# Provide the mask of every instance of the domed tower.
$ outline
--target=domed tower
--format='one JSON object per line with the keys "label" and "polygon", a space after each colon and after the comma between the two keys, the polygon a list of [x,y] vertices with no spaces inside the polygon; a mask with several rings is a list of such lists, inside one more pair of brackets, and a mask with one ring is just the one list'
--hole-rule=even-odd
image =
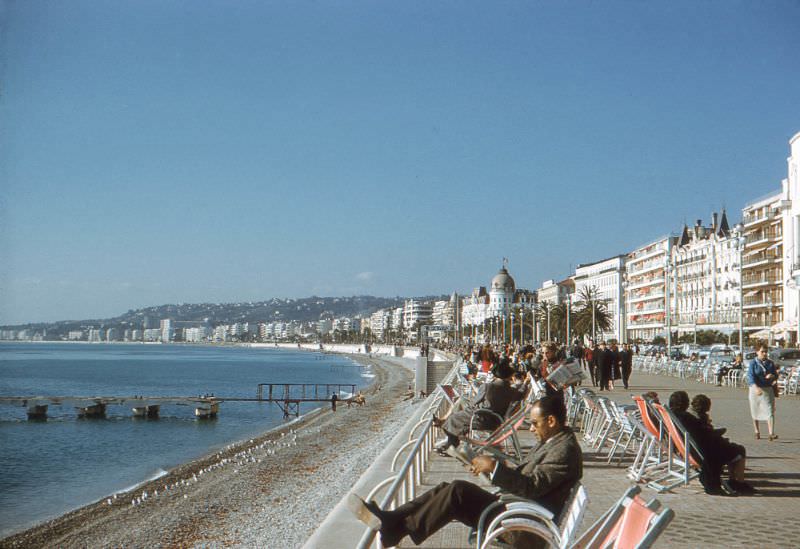
{"label": "domed tower", "polygon": [[491,282],[489,297],[489,309],[491,315],[498,314],[503,314],[509,311],[514,299],[515,289],[515,284],[514,280],[508,272],[505,260],[503,265],[499,271],[494,277]]}

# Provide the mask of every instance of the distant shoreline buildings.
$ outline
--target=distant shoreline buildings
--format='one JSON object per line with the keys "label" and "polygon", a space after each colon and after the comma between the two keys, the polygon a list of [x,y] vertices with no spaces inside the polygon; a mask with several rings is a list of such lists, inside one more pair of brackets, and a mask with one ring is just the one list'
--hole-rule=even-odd
{"label": "distant shoreline buildings", "polygon": [[[210,321],[182,321],[161,318],[159,328],[149,326],[146,316],[140,330],[92,327],[69,331],[64,339],[90,341],[199,342],[316,340],[333,341],[429,342],[436,341],[523,341],[581,337],[632,342],[651,342],[712,332],[738,342],[739,331],[745,336],[796,345],[800,337],[800,132],[791,138],[786,177],[776,191],[748,203],[742,210],[741,221],[732,225],[725,210],[712,213],[708,225],[698,219],[692,226],[684,225],[679,233],[659,237],[631,251],[597,261],[579,263],[574,272],[562,278],[546,280],[535,291],[518,288],[505,262],[487,287],[481,285],[467,295],[452,294],[449,299],[430,300],[406,299],[401,306],[379,309],[370,314],[342,317],[325,314],[313,323],[288,320],[210,325]],[[607,321],[603,328],[571,325],[575,309],[587,306],[587,300],[595,310],[600,303]],[[46,340],[48,334],[31,330],[0,330],[1,340]]]}

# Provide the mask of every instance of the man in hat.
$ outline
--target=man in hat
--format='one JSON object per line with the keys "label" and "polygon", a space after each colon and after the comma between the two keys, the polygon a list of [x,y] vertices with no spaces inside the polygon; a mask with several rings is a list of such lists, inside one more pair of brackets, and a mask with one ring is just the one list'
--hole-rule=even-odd
{"label": "man in hat", "polygon": [[[504,417],[509,407],[513,402],[521,400],[525,397],[525,390],[516,389],[511,383],[514,372],[507,358],[501,360],[494,370],[494,379],[490,382],[483,385],[473,401],[463,409],[453,413],[445,420],[436,419],[435,421],[442,426],[447,438],[436,445],[436,451],[446,456],[446,450],[451,446],[457,447],[460,442],[459,437],[468,433],[471,421],[473,429],[482,430],[493,430],[500,426],[501,421],[496,416]],[[481,410],[487,410],[494,413],[481,413]]]}

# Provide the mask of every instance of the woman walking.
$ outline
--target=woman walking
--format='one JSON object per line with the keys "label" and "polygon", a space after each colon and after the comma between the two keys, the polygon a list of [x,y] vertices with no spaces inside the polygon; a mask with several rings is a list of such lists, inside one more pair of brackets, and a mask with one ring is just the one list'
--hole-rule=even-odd
{"label": "woman walking", "polygon": [[767,356],[768,348],[766,344],[760,344],[757,349],[757,356],[749,364],[747,370],[747,380],[749,387],[749,397],[750,409],[755,431],[755,438],[760,439],[759,421],[767,421],[770,442],[779,437],[774,433],[775,415],[775,395],[777,376],[777,371],[775,365]]}

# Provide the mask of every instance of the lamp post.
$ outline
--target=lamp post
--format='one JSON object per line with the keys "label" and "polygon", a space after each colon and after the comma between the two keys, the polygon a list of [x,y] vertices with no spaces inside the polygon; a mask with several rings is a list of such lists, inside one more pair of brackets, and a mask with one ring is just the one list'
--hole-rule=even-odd
{"label": "lamp post", "polygon": [[627,289],[629,284],[627,271],[622,274],[622,298],[620,301],[622,309],[621,319],[623,324],[620,328],[621,343],[628,343],[627,326]]}
{"label": "lamp post", "polygon": [[769,313],[768,320],[768,347],[772,347],[772,308],[773,306],[771,294],[767,294],[767,301]]}
{"label": "lamp post", "polygon": [[515,315],[513,309],[510,313],[510,343],[513,344],[514,342],[514,325]]}
{"label": "lamp post", "polygon": [[671,331],[671,308],[670,287],[671,265],[669,256],[665,256],[664,263],[665,287],[665,316],[667,336],[666,338],[667,344],[667,357],[671,357],[671,344],[672,340]]}
{"label": "lamp post", "polygon": [[567,293],[566,300],[566,304],[565,302],[566,308],[566,339],[565,343],[569,346],[571,341],[570,336],[570,309],[571,295]]}
{"label": "lamp post", "polygon": [[551,307],[549,302],[546,310],[547,316],[547,342],[551,341],[550,319],[550,312]]}
{"label": "lamp post", "polygon": [[742,223],[739,223],[734,226],[733,231],[736,241],[736,246],[738,253],[739,281],[739,346],[740,352],[744,357],[743,321],[743,255],[745,240],[743,235],[744,227]]}

